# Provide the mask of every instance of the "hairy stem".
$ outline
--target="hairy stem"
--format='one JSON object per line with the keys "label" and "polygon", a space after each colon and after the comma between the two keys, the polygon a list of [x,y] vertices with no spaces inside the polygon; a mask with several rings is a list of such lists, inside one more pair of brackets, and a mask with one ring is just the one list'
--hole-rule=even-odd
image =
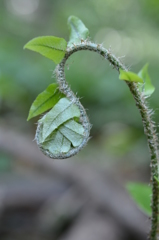
{"label": "hairy stem", "polygon": [[[154,123],[151,117],[153,112],[148,108],[145,96],[139,91],[136,83],[134,82],[125,81],[131,92],[135,100],[137,108],[138,108],[141,116],[144,128],[145,135],[147,136],[148,144],[150,152],[151,157],[151,161],[150,165],[151,169],[151,174],[152,196],[152,200],[151,205],[152,209],[151,228],[149,236],[149,239],[154,240],[158,239],[157,238],[158,212],[158,202],[159,194],[158,184],[154,177],[158,177],[158,158],[159,160],[158,151],[158,138],[156,134],[156,128]],[[120,68],[126,71],[128,71],[126,67],[108,50],[104,48],[100,45],[87,41],[82,41],[81,44],[75,45],[71,45],[73,46],[67,49],[65,56],[61,63],[57,66],[56,71],[57,77],[60,87],[59,87],[62,92],[66,94],[66,96],[73,100],[76,96],[72,92],[68,86],[67,82],[65,80],[64,68],[67,60],[73,53],[82,50],[88,50],[93,51],[98,53],[110,62],[113,67],[119,72]],[[82,117],[88,129],[87,134],[89,131],[90,127],[87,120],[88,120],[85,114],[85,111],[79,101],[77,101],[77,105],[78,105],[82,113]],[[86,144],[86,141],[83,143]]]}

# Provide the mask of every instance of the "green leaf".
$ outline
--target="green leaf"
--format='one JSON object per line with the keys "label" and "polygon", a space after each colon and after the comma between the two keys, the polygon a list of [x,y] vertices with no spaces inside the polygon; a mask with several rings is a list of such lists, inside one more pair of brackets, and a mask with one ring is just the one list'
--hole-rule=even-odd
{"label": "green leaf", "polygon": [[53,154],[66,153],[70,150],[71,146],[71,142],[60,133],[60,131],[54,131],[52,135],[51,135],[49,139],[42,144],[43,148],[50,151]]}
{"label": "green leaf", "polygon": [[75,44],[81,43],[81,40],[85,40],[87,39],[89,35],[89,31],[80,19],[74,16],[70,16],[68,19],[68,25],[70,32],[70,39],[68,43],[68,46],[70,46],[74,43]]}
{"label": "green leaf", "polygon": [[83,126],[79,123],[75,121],[80,118],[80,112],[78,107],[72,102],[68,99],[67,98],[63,98],[59,100],[59,101],[53,108],[50,112],[49,112],[39,121],[40,125],[40,131],[38,137],[38,141],[43,149],[48,150],[50,154],[52,154],[55,158],[57,155],[61,155],[67,153],[74,148],[78,147],[82,142],[85,136],[85,132]]}
{"label": "green leaf", "polygon": [[159,184],[159,180],[156,176],[154,177],[158,184]]}
{"label": "green leaf", "polygon": [[148,64],[146,64],[140,71],[138,74],[139,77],[143,79],[144,83],[145,84],[140,84],[139,82],[138,86],[139,84],[139,90],[145,94],[143,95],[149,96],[155,91],[155,87],[152,85],[151,80],[148,73]]}
{"label": "green leaf", "polygon": [[143,83],[143,79],[141,78],[136,74],[132,72],[125,71],[121,69],[119,69],[120,73],[119,78],[120,80],[124,80],[128,81],[137,82]]}
{"label": "green leaf", "polygon": [[67,43],[65,40],[65,39],[52,36],[41,36],[43,37],[38,37],[31,40],[24,46],[24,50],[26,48],[39,53],[48,58],[52,60],[57,64],[60,63],[64,56],[66,51]]}
{"label": "green leaf", "polygon": [[40,122],[43,123],[43,129],[42,138],[42,142],[44,142],[47,137],[55,130],[61,125],[70,119],[74,118],[75,117],[80,117],[80,111],[78,107],[72,102],[66,98],[61,98],[58,103],[42,118]]}
{"label": "green leaf", "polygon": [[135,183],[131,182],[127,184],[126,187],[129,193],[140,209],[148,215],[151,216],[151,209],[150,205],[151,201],[150,197],[152,193],[151,188],[151,187],[145,184],[139,183]]}
{"label": "green leaf", "polygon": [[56,83],[49,85],[46,90],[39,94],[31,106],[27,120],[29,120],[34,117],[48,110],[54,106],[59,100],[60,98],[64,97],[64,93],[63,95],[58,89],[58,84],[54,84]]}
{"label": "green leaf", "polygon": [[66,153],[71,149],[71,145],[72,143],[72,147],[77,147],[82,143],[84,136],[84,129],[82,125],[78,123],[71,119],[72,120],[69,120],[64,124],[59,127],[58,130],[53,131],[53,132],[42,144],[43,148],[50,151],[53,154]]}
{"label": "green leaf", "polygon": [[78,123],[73,120],[70,120],[67,122],[62,126],[61,126],[59,130],[66,138],[70,140],[73,146],[75,147],[79,146],[82,142],[84,137],[84,129],[82,125]]}

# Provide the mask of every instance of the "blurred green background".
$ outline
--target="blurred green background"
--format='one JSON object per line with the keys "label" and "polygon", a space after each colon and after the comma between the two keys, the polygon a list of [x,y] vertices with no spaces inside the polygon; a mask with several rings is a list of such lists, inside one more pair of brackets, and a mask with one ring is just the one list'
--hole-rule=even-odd
{"label": "blurred green background", "polygon": [[[38,54],[27,50],[23,51],[23,46],[31,39],[38,36],[50,35],[62,37],[68,40],[69,34],[67,26],[67,20],[70,15],[74,15],[80,18],[90,30],[91,39],[97,43],[102,43],[104,47],[108,48],[128,66],[131,71],[137,72],[142,68],[145,63],[149,63],[149,71],[152,81],[156,88],[156,91],[148,101],[150,106],[155,109],[154,120],[158,121],[159,116],[158,105],[158,91],[159,86],[158,79],[159,45],[158,43],[159,35],[158,27],[159,23],[159,2],[156,0],[149,1],[137,0],[113,0],[109,1],[101,0],[83,0],[79,1],[67,0],[63,1],[41,0],[6,0],[0,2],[0,117],[0,123],[24,134],[33,134],[34,136],[37,118],[27,122],[26,121],[29,109],[31,104],[37,95],[42,91],[52,82],[56,81],[53,77],[54,63]],[[138,165],[149,166],[149,156],[140,116],[134,102],[125,83],[118,79],[118,73],[101,57],[94,53],[88,52],[78,52],[72,56],[68,63],[66,71],[66,77],[72,89],[77,93],[86,109],[91,122],[93,126],[91,132],[92,138],[80,156],[85,155],[87,160],[107,166],[107,163],[118,165],[123,169],[126,166],[134,166]],[[120,164],[124,161],[124,165]]]}

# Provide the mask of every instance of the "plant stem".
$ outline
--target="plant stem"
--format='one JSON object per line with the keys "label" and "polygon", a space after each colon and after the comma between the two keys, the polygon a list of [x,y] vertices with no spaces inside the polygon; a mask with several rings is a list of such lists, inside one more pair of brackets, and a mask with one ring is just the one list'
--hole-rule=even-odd
{"label": "plant stem", "polygon": [[[151,228],[149,236],[149,239],[154,240],[158,239],[157,238],[158,213],[159,190],[158,184],[154,177],[158,177],[158,162],[159,158],[158,153],[158,138],[156,134],[156,129],[155,124],[152,120],[151,116],[152,116],[153,111],[149,109],[147,105],[146,98],[138,89],[137,84],[134,82],[125,81],[125,82],[129,88],[134,98],[142,119],[145,135],[147,136],[148,144],[150,152],[151,160],[150,166],[151,168],[151,175],[152,195],[152,199],[151,203],[152,211],[151,224]],[[127,71],[129,70],[120,62],[118,58],[117,58],[108,50],[102,47],[101,45],[97,44],[87,41],[82,41],[81,44],[76,45],[72,45],[72,47],[68,48],[67,49],[65,56],[61,63],[58,66],[56,72],[62,72],[64,80],[63,79],[63,84],[69,85],[65,82],[64,67],[67,60],[73,53],[82,50],[88,50],[93,51],[98,53],[110,62],[113,67],[119,72],[120,67],[122,70]],[[63,88],[62,91],[64,92]]]}

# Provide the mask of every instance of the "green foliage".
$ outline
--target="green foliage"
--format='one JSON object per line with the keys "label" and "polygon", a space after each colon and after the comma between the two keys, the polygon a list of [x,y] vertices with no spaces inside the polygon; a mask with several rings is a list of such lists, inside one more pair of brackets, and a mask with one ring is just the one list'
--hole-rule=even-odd
{"label": "green foliage", "polygon": [[72,43],[76,44],[81,43],[81,40],[86,40],[89,36],[89,31],[80,19],[74,16],[70,16],[68,19],[68,25],[70,32],[70,39],[68,43],[68,46],[71,46]]}
{"label": "green foliage", "polygon": [[57,129],[51,133],[49,137],[42,143],[41,144],[44,149],[49,150],[52,154],[67,153],[71,148],[72,147],[77,147],[82,143],[84,136],[84,129],[81,124],[78,123],[71,119],[72,120],[70,120],[63,124]]}
{"label": "green foliage", "polygon": [[64,125],[60,127],[60,131],[66,138],[70,140],[73,146],[76,147],[80,145],[84,137],[84,129],[82,125],[73,120],[69,120],[69,121],[64,124]]}
{"label": "green foliage", "polygon": [[132,72],[127,71],[127,72],[121,69],[120,68],[120,73],[119,78],[120,80],[124,80],[134,82],[138,82],[143,83],[143,79],[141,78],[136,74]]}
{"label": "green foliage", "polygon": [[140,71],[138,74],[138,75],[142,80],[143,78],[144,84],[140,84],[140,83],[138,84],[139,86],[140,91],[144,93],[144,95],[149,96],[155,91],[155,87],[152,85],[151,80],[148,73],[148,64],[146,64]]}
{"label": "green foliage", "polygon": [[43,37],[38,37],[31,40],[24,46],[24,50],[26,48],[39,53],[48,58],[52,60],[57,64],[62,60],[64,56],[66,51],[67,43],[65,40],[65,39],[52,36],[41,36]]}
{"label": "green foliage", "polygon": [[145,184],[140,183],[136,183],[130,182],[131,183],[127,183],[126,187],[133,200],[134,200],[140,209],[145,213],[150,216],[152,211],[151,210],[150,204],[151,200],[151,193],[152,195],[151,187]]}
{"label": "green foliage", "polygon": [[59,130],[58,131],[54,131],[48,139],[48,140],[43,143],[42,146],[45,149],[51,151],[49,152],[55,155],[56,154],[62,153],[66,153],[70,150],[71,146],[71,142],[66,138],[65,137]]}
{"label": "green foliage", "polygon": [[29,113],[28,119],[26,120],[29,120],[34,117],[48,110],[54,106],[59,100],[60,98],[64,97],[64,93],[63,95],[58,89],[58,84],[53,83],[55,84],[50,84],[47,88],[47,89],[43,91],[43,92],[39,94],[31,106]]}
{"label": "green foliage", "polygon": [[142,92],[145,96],[149,96],[155,91],[155,87],[152,85],[151,80],[148,73],[148,64],[146,64],[140,71],[138,74],[136,74],[133,72],[129,72],[123,71],[121,68],[120,71],[119,79],[122,80],[133,81],[138,83],[138,87],[140,92]]}
{"label": "green foliage", "polygon": [[[118,55],[126,55],[128,60],[134,62],[136,67],[139,65],[148,57],[152,67],[153,78],[157,80],[158,76],[158,67],[159,55],[157,51],[158,47],[158,38],[159,33],[158,29],[159,17],[158,11],[159,7],[159,1],[131,1],[130,4],[125,4],[121,7],[117,0],[111,2],[107,1],[91,1],[87,2],[83,0],[78,5],[78,11],[74,1],[69,1],[59,1],[52,3],[52,1],[43,1],[43,8],[39,8],[35,13],[36,17],[32,14],[24,15],[15,13],[10,3],[6,5],[2,0],[0,4],[1,20],[1,29],[2,33],[0,41],[1,51],[0,61],[1,70],[5,75],[9,75],[14,87],[17,86],[13,93],[12,86],[7,85],[8,90],[6,92],[8,96],[5,98],[12,104],[14,96],[25,111],[28,111],[25,103],[29,103],[30,97],[34,98],[38,90],[42,88],[45,78],[49,71],[46,71],[49,63],[42,58],[38,59],[38,56],[33,58],[28,54],[20,61],[22,54],[19,46],[33,35],[36,36],[42,28],[45,33],[52,32],[53,28],[55,32],[59,32],[61,36],[66,34],[66,29],[61,19],[65,19],[66,13],[70,12],[70,7],[72,12],[78,12],[78,16],[84,16],[85,20],[90,22],[90,29],[95,36],[97,42],[105,42],[105,46],[112,44],[112,48],[120,45]],[[92,59],[91,65],[86,68],[82,68],[89,60],[90,55],[84,57],[86,58],[81,60],[81,66],[79,62],[71,72],[72,86],[74,83],[74,89],[78,89],[79,95],[84,96],[86,104],[92,118],[93,123],[98,122],[98,130],[102,128],[106,121],[108,122],[114,119],[122,122],[122,119],[131,126],[134,121],[140,132],[141,126],[140,119],[134,110],[133,104],[129,99],[126,88],[122,89],[118,83],[114,89],[114,71],[108,71],[104,64],[101,64],[101,58],[94,60]],[[153,99],[152,105],[157,109],[158,103],[158,97],[156,93]],[[20,97],[25,89],[27,93],[26,101],[22,102]],[[14,112],[18,104],[12,106],[11,118],[14,117]],[[141,145],[141,155],[144,156],[143,152],[147,150]],[[117,22],[112,12],[119,16]],[[107,107],[107,111],[102,111],[106,105],[106,101],[108,102]],[[90,87],[85,87],[85,82],[90,83]],[[110,81],[104,81],[106,74]],[[59,11],[60,5],[60,21],[59,14],[53,14]],[[96,84],[97,78],[102,80]],[[129,16],[130,21],[124,21]],[[4,91],[0,88],[3,97]],[[103,89],[103,94],[98,90]],[[46,9],[50,9],[46,15]],[[80,90],[76,87],[80,84]],[[48,69],[52,69],[51,64]],[[10,6],[10,12],[7,11]],[[20,83],[22,86],[19,90]],[[104,118],[102,114],[106,114]],[[132,63],[128,62],[129,66]],[[156,80],[156,85],[159,83]],[[103,118],[103,124],[101,121]]]}
{"label": "green foliage", "polygon": [[84,136],[84,130],[83,126],[75,121],[76,118],[77,120],[80,116],[80,112],[77,106],[72,102],[66,98],[61,98],[57,104],[41,119],[39,121],[41,124],[41,132],[39,140],[40,143],[43,148],[50,151],[53,154],[66,153],[73,147],[77,147],[82,143]]}
{"label": "green foliage", "polygon": [[[119,56],[126,55],[126,59],[128,65],[134,64],[133,71],[138,73],[141,65],[145,60],[149,62],[149,66],[148,70],[151,70],[153,83],[157,90],[158,84],[158,64],[154,64],[159,62],[159,55],[157,51],[159,34],[158,27],[159,13],[158,15],[159,1],[154,0],[156,3],[154,8],[154,1],[137,1],[131,1],[132,4],[123,4],[124,9],[123,14],[119,15],[118,22],[111,13],[113,12],[117,14],[122,11],[119,7],[119,1],[115,0],[110,3],[109,1],[103,1],[97,2],[80,0],[77,7],[73,0],[68,0],[64,1],[57,1],[52,4],[52,1],[43,1],[43,8],[39,7],[36,12],[30,15],[15,15],[10,1],[8,2],[13,12],[9,14],[7,5],[0,1],[1,30],[0,47],[1,51],[0,58],[0,70],[4,75],[9,77],[13,86],[17,86],[12,94],[12,87],[8,87],[8,92],[9,98],[6,98],[11,110],[14,118],[14,111],[18,109],[14,107],[12,98],[16,98],[16,102],[24,110],[19,112],[19,115],[25,117],[28,115],[28,110],[32,100],[51,83],[49,79],[51,75],[50,70],[54,70],[54,63],[37,54],[33,54],[28,51],[22,51],[21,46],[34,37],[38,36],[51,35],[58,36],[66,39],[67,35],[66,16],[68,12],[81,18],[98,43],[104,42],[104,46],[112,45],[112,49],[116,50],[119,46],[117,54]],[[127,90],[120,82],[114,88],[115,80],[118,76],[114,71],[97,56],[92,53],[83,51],[73,55],[72,56],[74,63],[70,71],[67,71],[69,83],[73,89],[77,89],[79,96],[84,96],[84,101],[89,111],[93,125],[92,134],[101,130],[105,123],[116,117],[120,123],[123,119],[126,124],[131,124],[134,120],[137,127],[141,130],[140,119],[135,111],[136,116],[135,120],[129,117],[134,105],[132,101],[129,101]],[[158,106],[158,95],[154,94],[151,104],[156,110]],[[112,29],[120,38],[120,44],[116,44],[119,38],[113,36]],[[98,115],[93,113],[98,109],[98,113],[105,116],[99,119]],[[84,67],[90,59],[91,56],[91,66]],[[128,15],[130,20],[129,23],[124,20]],[[129,48],[125,46],[125,41],[128,40]],[[157,110],[155,115],[158,120],[159,113]],[[104,81],[106,76],[111,82]],[[0,86],[0,92],[3,87],[3,82]],[[107,103],[107,114],[104,110]],[[124,112],[127,112],[127,117],[124,118]],[[25,90],[25,101],[21,101],[24,96]],[[90,85],[91,89],[87,88],[86,84]],[[97,78],[100,79],[96,85]],[[141,147],[144,152],[144,145]],[[136,12],[136,7],[140,10]],[[125,101],[130,103],[125,105]],[[134,12],[135,16],[136,21],[134,21]],[[109,111],[109,117],[106,116]],[[26,128],[30,126],[27,123]],[[59,13],[60,6],[60,15],[55,13]],[[5,80],[7,85],[8,79]],[[99,90],[102,89],[102,94]]]}
{"label": "green foliage", "polygon": [[[52,108],[43,118],[39,120],[41,130],[40,135],[39,141],[41,146],[45,149],[49,150],[54,155],[61,153],[66,153],[73,147],[78,147],[82,142],[84,138],[84,129],[82,125],[77,122],[80,116],[80,111],[78,107],[72,102],[69,99],[65,98],[63,94],[59,92],[57,88],[57,84],[51,84],[45,91],[38,95],[31,107],[29,113],[28,120]],[[52,59],[55,63],[59,63],[65,55],[67,43],[64,39],[50,36],[42,37],[35,38],[28,42],[24,47],[34,51],[38,52],[48,58]],[[87,28],[84,25],[81,20],[73,16],[71,16],[68,21],[68,24],[70,28],[70,40],[69,44],[81,42],[81,40],[85,40],[88,36],[89,33]]]}
{"label": "green foliage", "polygon": [[159,184],[159,179],[156,177],[154,177],[158,184]]}
{"label": "green foliage", "polygon": [[67,121],[74,118],[75,117],[80,117],[80,112],[77,106],[72,102],[66,98],[61,98],[55,106],[41,119],[40,120],[41,123],[43,123],[43,126],[41,142],[44,142],[49,135],[61,125]]}

